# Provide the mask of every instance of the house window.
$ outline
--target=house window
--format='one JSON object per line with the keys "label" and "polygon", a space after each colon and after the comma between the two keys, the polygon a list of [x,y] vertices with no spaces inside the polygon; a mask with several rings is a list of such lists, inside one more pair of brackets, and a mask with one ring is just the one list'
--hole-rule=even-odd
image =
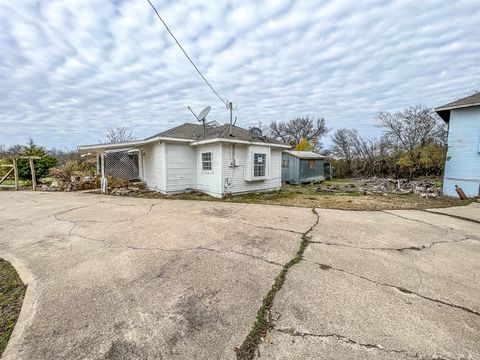
{"label": "house window", "polygon": [[288,168],[289,166],[289,159],[283,159],[282,162],[282,168]]}
{"label": "house window", "polygon": [[212,153],[210,152],[205,152],[201,154],[202,156],[202,171],[212,171]]}
{"label": "house window", "polygon": [[316,169],[316,160],[309,160],[309,169],[311,170]]}
{"label": "house window", "polygon": [[262,154],[256,153],[254,155],[254,177],[263,177],[265,176],[266,168],[266,154]]}

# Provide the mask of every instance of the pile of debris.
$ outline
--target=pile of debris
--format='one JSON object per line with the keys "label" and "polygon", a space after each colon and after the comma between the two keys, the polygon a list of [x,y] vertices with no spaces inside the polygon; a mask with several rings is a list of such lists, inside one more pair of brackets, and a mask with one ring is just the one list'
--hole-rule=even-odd
{"label": "pile of debris", "polygon": [[48,185],[46,184],[42,185],[41,190],[46,191],[64,191],[68,192],[72,191],[87,190],[98,188],[100,187],[100,181],[98,177],[85,176],[73,175],[68,180],[60,179],[55,179]]}
{"label": "pile of debris", "polygon": [[424,198],[436,198],[442,196],[442,192],[441,188],[437,186],[434,180],[427,179],[421,180],[417,180],[397,179],[372,177],[367,179],[354,179],[352,183],[347,183],[343,185],[334,184],[326,187],[321,187],[317,189],[318,192],[331,193],[346,193],[355,192],[367,195],[380,194],[386,196],[389,194],[403,195],[410,194],[414,194]]}
{"label": "pile of debris", "polygon": [[109,190],[110,194],[120,196],[136,195],[142,192],[147,191],[145,183],[141,181],[135,180],[118,180],[109,186]]}

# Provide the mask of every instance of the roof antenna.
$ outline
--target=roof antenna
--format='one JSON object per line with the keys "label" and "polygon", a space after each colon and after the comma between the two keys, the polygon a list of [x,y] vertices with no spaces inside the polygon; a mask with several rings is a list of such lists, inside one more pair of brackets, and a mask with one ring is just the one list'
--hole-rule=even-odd
{"label": "roof antenna", "polygon": [[[235,107],[233,103],[234,102],[228,101],[226,105],[226,106],[230,113],[229,131],[229,136],[233,136],[232,133],[232,125],[234,125],[233,120],[233,112],[236,108],[236,105]],[[236,124],[236,119],[235,122]]]}
{"label": "roof antenna", "polygon": [[205,107],[200,113],[198,116],[196,115],[192,109],[188,106],[187,107],[192,113],[198,121],[203,123],[203,134],[204,138],[206,136],[206,132],[205,119],[208,114],[211,110],[211,107],[209,106]]}

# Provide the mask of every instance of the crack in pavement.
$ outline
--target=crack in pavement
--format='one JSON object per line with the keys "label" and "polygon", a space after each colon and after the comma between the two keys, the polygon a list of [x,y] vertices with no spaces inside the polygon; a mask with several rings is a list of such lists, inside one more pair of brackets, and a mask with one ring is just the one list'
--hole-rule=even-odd
{"label": "crack in pavement", "polygon": [[[175,248],[167,249],[169,248],[151,247],[145,247],[129,245],[115,245],[110,242],[106,240],[91,238],[83,235],[75,234],[70,235],[72,236],[76,236],[82,239],[89,241],[99,242],[104,244],[106,249],[124,249],[146,251],[176,252],[180,252],[197,251],[201,250],[219,253],[220,254],[224,254],[231,253],[247,257],[265,262],[274,265],[279,266],[283,266],[283,265],[274,261],[269,260],[262,257],[251,254],[230,250],[220,250],[209,247],[203,246],[194,247],[186,248]],[[218,240],[209,246],[214,246],[218,244],[224,240]]]}
{"label": "crack in pavement", "polygon": [[[154,247],[140,247],[128,245],[110,245],[106,248],[124,248],[132,250],[147,250],[152,251],[175,252],[179,252],[206,251],[213,252],[221,254],[226,254],[231,253],[247,257],[265,262],[274,265],[279,266],[283,266],[282,264],[251,254],[230,250],[220,250],[209,247],[201,246],[189,248],[169,249]],[[221,239],[210,246],[214,246],[223,241]]]}
{"label": "crack in pavement", "polygon": [[[28,219],[30,220],[24,219],[14,219],[12,220],[18,221],[22,221],[22,223],[18,224],[13,224],[15,225],[5,228],[0,228],[0,232],[1,232],[18,228],[25,226],[32,226],[36,225],[37,222],[43,220],[53,217],[57,220],[60,221],[67,221],[62,219],[57,218],[57,216],[75,210],[95,205],[95,203],[91,203],[91,204],[81,206],[65,210],[55,213],[44,216]],[[6,219],[4,220],[0,220],[1,221],[10,221],[13,219]]]}
{"label": "crack in pavement", "polygon": [[409,251],[420,251],[430,249],[434,246],[438,244],[449,243],[457,243],[467,241],[480,241],[480,240],[467,237],[462,237],[464,238],[453,240],[448,240],[434,241],[428,245],[416,246],[411,246],[398,248],[380,247],[364,247],[346,244],[310,240],[309,243],[316,244],[321,244],[329,246],[335,246],[351,248],[362,250],[379,251],[396,251],[400,252]]}
{"label": "crack in pavement", "polygon": [[277,231],[287,232],[292,233],[299,235],[303,235],[303,232],[292,230],[280,228],[271,227],[267,226],[258,225],[247,222],[239,221],[236,222],[239,224],[241,224],[259,228],[264,229],[272,230]]}
{"label": "crack in pavement", "polygon": [[305,337],[328,338],[332,338],[338,341],[349,344],[355,345],[369,349],[376,349],[385,352],[391,353],[402,354],[408,357],[419,359],[423,359],[424,358],[417,355],[419,354],[413,354],[405,350],[388,349],[378,344],[362,343],[346,337],[342,335],[334,333],[322,334],[317,334],[306,332],[300,332],[292,328],[288,328],[280,329],[276,328],[275,331],[292,336],[299,337]]}
{"label": "crack in pavement", "polygon": [[420,211],[423,211],[432,214],[440,215],[450,217],[457,219],[475,223],[476,224],[480,224],[480,221],[478,220],[473,219],[457,215],[452,214],[442,213],[426,209],[420,209]]}
{"label": "crack in pavement", "polygon": [[204,250],[214,252],[221,254],[225,254],[230,253],[236,254],[263,261],[270,264],[278,266],[282,266],[284,265],[274,261],[268,260],[259,256],[254,256],[256,255],[230,250],[219,250],[207,247],[203,247],[201,246],[196,248],[196,250]]}
{"label": "crack in pavement", "polygon": [[300,245],[294,257],[283,266],[280,272],[276,277],[272,286],[263,299],[262,304],[257,312],[255,321],[250,331],[240,346],[235,348],[236,356],[238,360],[249,360],[254,359],[255,355],[258,350],[259,345],[262,339],[273,327],[271,311],[276,294],[281,290],[285,282],[287,274],[290,268],[301,261],[303,258],[304,251],[309,244],[310,237],[309,235],[318,224],[321,218],[315,208],[312,208],[312,213],[315,214],[316,219],[313,225],[306,231],[302,233]]}
{"label": "crack in pavement", "polygon": [[325,264],[318,263],[307,259],[305,260],[311,263],[318,265],[322,270],[327,271],[332,270],[344,273],[378,285],[392,288],[397,290],[406,295],[411,295],[430,301],[467,312],[476,316],[480,316],[480,312],[467,308],[463,306],[443,301],[438,299],[432,298],[410,290],[400,286],[392,285],[394,284],[385,283],[368,278],[362,275],[356,274],[352,272]]}
{"label": "crack in pavement", "polygon": [[[447,230],[437,225],[430,223],[426,221],[415,219],[403,216],[396,213],[393,213],[389,211],[391,210],[382,210],[383,213],[400,218],[406,220],[413,221],[422,224],[428,225],[444,231],[447,232]],[[455,230],[454,228],[450,227],[448,227],[448,229]],[[422,210],[417,210],[420,211]]]}

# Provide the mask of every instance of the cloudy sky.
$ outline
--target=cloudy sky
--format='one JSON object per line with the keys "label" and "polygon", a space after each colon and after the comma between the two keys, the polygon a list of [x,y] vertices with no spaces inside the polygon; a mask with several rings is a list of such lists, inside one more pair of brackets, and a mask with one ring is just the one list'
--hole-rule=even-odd
{"label": "cloudy sky", "polygon": [[[365,136],[378,136],[374,115],[380,111],[393,111],[419,103],[433,107],[470,94],[480,86],[480,8],[478,0],[440,1],[352,1],[273,0],[267,1],[172,1],[154,0],[159,12],[202,71],[222,96],[237,103],[238,124],[245,127],[273,120],[288,120],[300,115],[324,116],[330,128],[355,127]],[[213,106],[209,120],[228,121],[226,108],[205,85],[156,17],[146,0],[68,0],[52,1],[0,0],[0,144],[24,143],[29,136],[49,147],[72,148],[77,145],[99,142],[111,126],[128,126],[139,139],[193,119],[185,106],[190,104],[197,112],[207,105]]]}

